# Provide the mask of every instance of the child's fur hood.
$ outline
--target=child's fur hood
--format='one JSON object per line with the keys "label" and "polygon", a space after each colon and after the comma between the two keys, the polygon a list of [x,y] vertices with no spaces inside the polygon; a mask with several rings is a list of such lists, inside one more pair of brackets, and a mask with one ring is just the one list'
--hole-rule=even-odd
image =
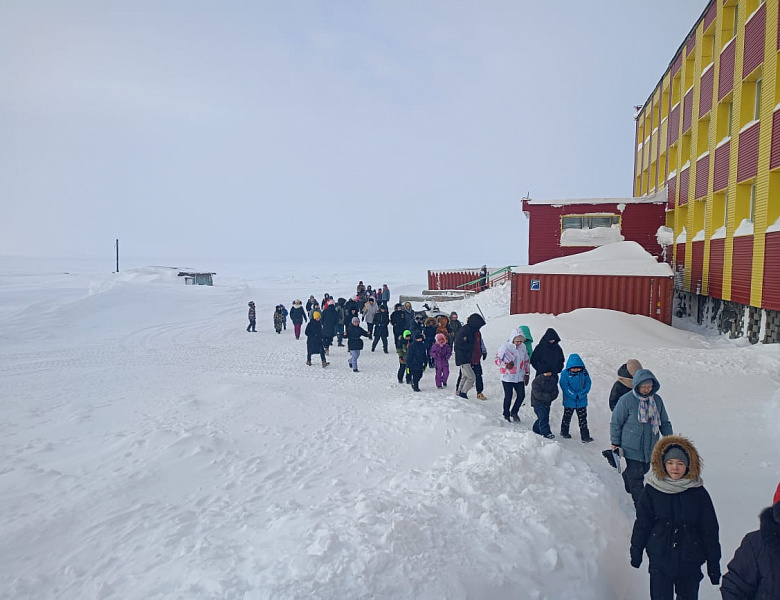
{"label": "child's fur hood", "polygon": [[668,449],[673,446],[679,446],[689,457],[689,466],[687,474],[682,479],[695,479],[701,477],[702,462],[698,453],[692,442],[686,437],[679,435],[671,435],[667,436],[663,436],[656,444],[652,452],[651,459],[651,465],[653,473],[657,478],[662,479],[668,477],[663,464],[663,456]]}

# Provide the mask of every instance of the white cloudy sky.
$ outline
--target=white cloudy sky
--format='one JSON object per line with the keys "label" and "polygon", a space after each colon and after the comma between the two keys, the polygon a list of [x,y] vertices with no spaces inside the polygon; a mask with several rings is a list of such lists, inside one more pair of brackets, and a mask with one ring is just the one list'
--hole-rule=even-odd
{"label": "white cloudy sky", "polygon": [[[528,191],[537,198],[631,195],[634,105],[644,102],[707,2],[703,0],[633,0],[383,1],[222,1],[0,0],[0,255],[97,256],[110,252],[116,237],[129,254],[151,257],[314,259],[425,259],[433,265],[518,263],[527,246],[519,199]],[[500,229],[487,227],[486,213],[506,213]]]}

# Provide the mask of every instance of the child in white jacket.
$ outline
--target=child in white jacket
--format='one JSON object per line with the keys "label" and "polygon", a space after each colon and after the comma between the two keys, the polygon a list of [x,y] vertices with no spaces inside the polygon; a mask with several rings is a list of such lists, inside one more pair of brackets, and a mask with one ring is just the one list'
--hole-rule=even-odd
{"label": "child in white jacket", "polygon": [[[503,417],[508,422],[520,422],[518,411],[525,398],[525,387],[529,381],[530,361],[524,343],[526,339],[520,327],[519,327],[514,330],[509,338],[497,351],[495,361],[498,366],[504,390]],[[516,393],[516,400],[512,407],[512,398]]]}

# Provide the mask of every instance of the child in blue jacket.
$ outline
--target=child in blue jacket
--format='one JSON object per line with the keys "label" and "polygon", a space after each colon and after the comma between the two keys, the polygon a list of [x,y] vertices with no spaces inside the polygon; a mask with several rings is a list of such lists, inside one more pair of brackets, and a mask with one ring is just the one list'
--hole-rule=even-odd
{"label": "child in blue jacket", "polygon": [[583,361],[578,354],[571,354],[568,359],[565,370],[561,373],[560,382],[564,409],[560,433],[563,438],[570,439],[569,428],[573,414],[576,409],[582,442],[586,443],[594,441],[589,432],[587,421],[587,408],[588,400],[587,396],[591,388],[591,379]]}

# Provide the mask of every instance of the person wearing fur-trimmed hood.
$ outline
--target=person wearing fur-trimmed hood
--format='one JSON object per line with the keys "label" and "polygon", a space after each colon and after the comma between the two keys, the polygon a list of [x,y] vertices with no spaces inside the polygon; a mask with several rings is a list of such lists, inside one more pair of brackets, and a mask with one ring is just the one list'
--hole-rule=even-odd
{"label": "person wearing fur-trimmed hood", "polygon": [[702,578],[701,566],[706,563],[708,575],[713,585],[719,585],[721,550],[719,540],[719,525],[713,504],[701,478],[702,463],[699,454],[691,441],[684,436],[670,435],[661,439],[652,450],[651,470],[646,477],[646,483],[639,501],[631,538],[630,561],[633,568],[640,568],[645,550],[649,559],[650,589],[651,600],[672,600],[676,591],[677,598],[697,599],[699,583]]}
{"label": "person wearing fur-trimmed hood", "polygon": [[649,369],[639,369],[632,380],[633,389],[621,397],[612,414],[610,429],[612,449],[621,448],[622,454],[626,459],[627,465],[622,474],[626,491],[630,494],[636,507],[642,492],[644,474],[649,471],[652,452],[661,435],[671,435],[673,431],[662,398],[657,393],[661,385]]}
{"label": "person wearing fur-trimmed hood", "polygon": [[[516,327],[512,332],[507,341],[497,350],[494,362],[498,366],[504,391],[503,414],[504,419],[509,422],[520,422],[518,411],[525,398],[525,386],[529,383],[530,371],[530,365],[525,344],[525,336],[521,327]],[[510,403],[516,394],[514,406]]]}
{"label": "person wearing fur-trimmed hood", "polygon": [[760,526],[758,530],[748,533],[743,539],[727,567],[727,573],[723,576],[721,594],[723,600],[759,600],[780,598],[780,485],[778,485],[773,498],[773,505],[762,510],[759,516]]}

